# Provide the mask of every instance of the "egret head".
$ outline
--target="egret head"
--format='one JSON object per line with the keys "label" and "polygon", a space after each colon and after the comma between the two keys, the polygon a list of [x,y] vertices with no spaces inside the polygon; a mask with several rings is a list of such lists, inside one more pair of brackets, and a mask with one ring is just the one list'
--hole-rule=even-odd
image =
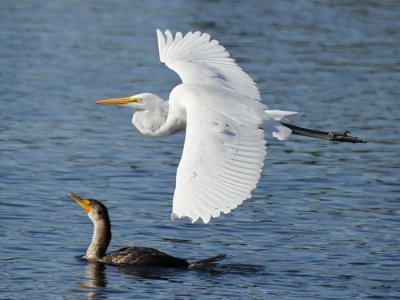
{"label": "egret head", "polygon": [[149,107],[154,103],[158,103],[158,102],[163,100],[156,95],[149,93],[143,93],[139,94],[127,97],[118,98],[103,100],[96,101],[96,104],[105,105],[115,105],[126,106],[134,108],[138,110],[143,110]]}

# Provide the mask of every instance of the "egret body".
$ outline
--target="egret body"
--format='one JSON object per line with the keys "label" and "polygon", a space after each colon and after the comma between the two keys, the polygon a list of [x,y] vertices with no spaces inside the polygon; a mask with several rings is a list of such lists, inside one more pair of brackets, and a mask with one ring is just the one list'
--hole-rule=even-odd
{"label": "egret body", "polygon": [[173,36],[169,30],[164,33],[157,30],[160,61],[179,75],[183,82],[172,90],[167,101],[151,93],[143,93],[127,97],[96,101],[97,104],[127,106],[136,109],[131,122],[142,134],[155,137],[173,134],[179,131],[186,131],[184,148],[177,171],[172,214],[173,218],[188,217],[194,222],[201,218],[205,224],[222,213],[228,213],[250,197],[259,180],[266,155],[265,130],[279,140],[287,139],[292,132],[289,124],[282,123],[286,117],[297,112],[274,110],[269,110],[261,101],[260,94],[253,80],[236,64],[227,51],[206,33],[190,32],[183,36],[179,31]]}

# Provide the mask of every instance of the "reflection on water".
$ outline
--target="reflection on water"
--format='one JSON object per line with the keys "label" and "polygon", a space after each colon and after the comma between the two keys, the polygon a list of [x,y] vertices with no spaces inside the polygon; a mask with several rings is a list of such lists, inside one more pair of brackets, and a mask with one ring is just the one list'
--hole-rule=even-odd
{"label": "reflection on water", "polygon": [[[399,259],[399,155],[400,9],[399,1],[226,1],[120,1],[112,4],[106,1],[4,1],[0,5],[0,195],[0,292],[3,299],[67,298],[137,298],[186,299],[199,298],[308,299],[397,298],[400,292]],[[161,139],[146,138],[132,128],[128,109],[109,109],[93,105],[95,100],[150,91],[167,98],[170,90],[179,82],[178,76],[158,62],[155,28],[187,31],[192,30],[206,31],[219,40],[258,84],[264,102],[272,108],[299,111],[291,120],[294,124],[324,130],[347,130],[370,141],[362,145],[346,145],[295,137],[286,142],[268,139],[268,154],[263,175],[253,197],[232,213],[213,221],[207,226],[169,219],[176,172],[184,140],[183,134]],[[211,271],[131,270],[76,261],[75,256],[84,253],[91,234],[91,224],[67,197],[69,191],[90,195],[102,201],[109,207],[115,235],[110,251],[132,245],[156,248],[192,261],[225,252],[230,257]]]}
{"label": "reflection on water", "polygon": [[87,264],[86,271],[88,282],[87,284],[83,284],[84,286],[89,287],[106,287],[107,282],[106,278],[105,265],[101,263],[90,261],[88,261]]}
{"label": "reflection on water", "polygon": [[179,274],[183,272],[194,272],[197,276],[210,278],[233,274],[244,276],[249,275],[268,275],[264,270],[263,266],[244,264],[220,263],[216,265],[200,268],[189,269],[181,268],[153,267],[133,266],[123,265],[119,266],[113,265],[105,265],[105,264],[93,261],[86,261],[86,282],[79,285],[80,289],[86,289],[90,290],[90,295],[94,298],[101,295],[102,288],[106,287],[108,283],[107,276],[107,271],[116,272],[128,276],[132,280],[136,281],[159,280],[174,282],[176,282]]}
{"label": "reflection on water", "polygon": [[103,288],[107,287],[106,270],[105,265],[97,262],[88,261],[86,267],[86,276],[87,282],[80,284],[79,288],[84,290],[88,300],[89,299],[102,299],[106,295]]}

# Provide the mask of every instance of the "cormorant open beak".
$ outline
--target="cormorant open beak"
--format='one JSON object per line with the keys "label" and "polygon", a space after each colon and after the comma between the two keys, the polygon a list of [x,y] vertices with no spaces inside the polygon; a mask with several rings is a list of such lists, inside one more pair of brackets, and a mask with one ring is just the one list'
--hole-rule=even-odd
{"label": "cormorant open beak", "polygon": [[136,97],[124,97],[122,98],[118,98],[102,100],[99,100],[95,102],[96,104],[105,105],[121,105],[125,106],[133,102],[141,102],[141,99]]}
{"label": "cormorant open beak", "polygon": [[84,209],[86,213],[90,213],[91,209],[90,202],[91,201],[87,199],[83,199],[78,196],[77,195],[73,193],[69,193],[69,196],[74,200]]}

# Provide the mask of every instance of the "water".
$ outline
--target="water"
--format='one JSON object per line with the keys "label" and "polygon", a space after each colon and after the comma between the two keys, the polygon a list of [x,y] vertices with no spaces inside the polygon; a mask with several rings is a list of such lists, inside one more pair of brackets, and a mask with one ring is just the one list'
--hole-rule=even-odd
{"label": "water", "polygon": [[[0,299],[130,299],[151,298],[164,299],[233,298],[274,299],[392,299],[400,297],[399,165],[400,83],[400,6],[398,1],[263,1],[248,1],[241,3],[234,1],[98,1],[2,1],[0,5],[0,92],[1,98],[0,121],[0,236],[1,240]],[[130,109],[94,106],[94,100],[151,91],[165,97],[179,81],[177,76],[158,62],[155,28],[186,31],[202,30],[218,39],[257,82],[265,103],[272,107],[302,112],[291,120],[295,124],[323,129],[349,130],[370,142],[366,144],[338,144],[298,137],[282,143],[269,138],[269,151],[263,175],[252,199],[230,214],[214,220],[208,225],[169,220],[175,173],[183,142],[183,134],[161,139],[145,138],[130,126]],[[103,201],[110,209],[114,234],[110,251],[129,245],[154,247],[192,261],[225,252],[229,257],[213,271],[139,270],[89,264],[76,258],[84,252],[91,236],[91,225],[84,213],[67,195],[69,191]]]}

